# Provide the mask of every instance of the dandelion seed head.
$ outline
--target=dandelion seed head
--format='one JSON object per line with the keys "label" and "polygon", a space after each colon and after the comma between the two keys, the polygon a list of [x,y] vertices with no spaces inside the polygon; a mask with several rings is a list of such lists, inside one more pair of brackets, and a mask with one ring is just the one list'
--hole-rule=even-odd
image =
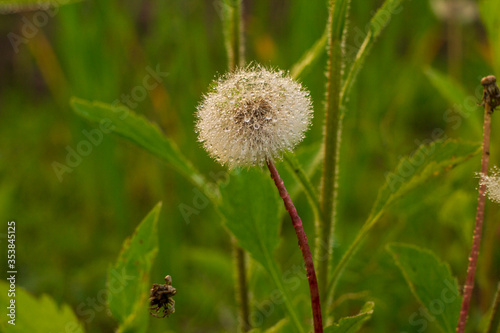
{"label": "dandelion seed head", "polygon": [[477,174],[480,178],[480,185],[486,185],[486,191],[485,195],[487,195],[490,200],[497,203],[500,203],[500,169],[495,165],[490,171],[490,175]]}
{"label": "dandelion seed head", "polygon": [[196,131],[199,140],[212,157],[222,164],[230,167],[241,166],[261,165],[268,159],[280,158],[284,151],[293,149],[304,137],[304,133],[310,125],[313,115],[311,99],[308,91],[282,71],[273,71],[257,65],[241,68],[220,77],[212,86],[197,109]]}

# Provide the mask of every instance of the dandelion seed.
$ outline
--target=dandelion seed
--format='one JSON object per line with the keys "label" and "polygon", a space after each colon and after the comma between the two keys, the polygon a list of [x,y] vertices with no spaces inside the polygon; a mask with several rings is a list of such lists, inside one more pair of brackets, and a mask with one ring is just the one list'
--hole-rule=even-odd
{"label": "dandelion seed", "polygon": [[284,151],[293,149],[304,137],[304,133],[310,125],[313,114],[311,100],[308,91],[282,71],[273,71],[257,65],[241,68],[219,78],[197,108],[197,115],[196,132],[200,135],[198,139],[213,158],[222,164],[230,167],[241,166],[262,165],[268,160],[273,160],[280,157]]}
{"label": "dandelion seed", "polygon": [[500,203],[500,169],[495,166],[490,170],[490,175],[485,175],[479,174],[480,178],[480,185],[486,185],[486,194],[491,201],[498,203]]}

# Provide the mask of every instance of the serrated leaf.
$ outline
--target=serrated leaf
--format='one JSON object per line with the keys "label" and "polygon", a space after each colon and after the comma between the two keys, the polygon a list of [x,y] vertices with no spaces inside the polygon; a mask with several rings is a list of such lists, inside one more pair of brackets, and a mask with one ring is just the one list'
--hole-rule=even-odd
{"label": "serrated leaf", "polygon": [[481,152],[481,145],[474,143],[466,143],[453,140],[440,140],[427,145],[422,145],[410,156],[402,159],[394,171],[386,174],[386,182],[379,192],[378,196],[372,210],[371,215],[372,219],[381,214],[385,208],[391,204],[397,199],[423,182],[432,176],[436,176],[443,171],[451,169],[462,162]]}
{"label": "serrated leaf", "polygon": [[226,226],[235,237],[242,248],[249,252],[252,257],[264,267],[282,294],[285,306],[289,313],[292,321],[299,332],[304,332],[295,310],[286,291],[273,253],[280,241],[279,236],[280,223],[279,218],[280,203],[277,190],[273,185],[271,178],[256,168],[246,170],[236,169],[231,172],[228,183],[220,183],[221,201],[218,206],[218,210],[224,218]]}
{"label": "serrated leaf", "polygon": [[148,322],[148,303],[150,284],[150,270],[158,251],[158,246],[157,223],[161,207],[161,202],[156,205],[137,227],[132,236],[124,241],[122,249],[116,263],[110,269],[108,274],[107,287],[109,291],[108,304],[110,311],[120,324],[119,332],[142,332],[146,331]]}
{"label": "serrated leaf", "polygon": [[51,10],[51,14],[56,13],[54,8],[64,5],[81,1],[83,0],[20,0],[0,0],[0,14],[6,14],[19,12],[39,10]]}
{"label": "serrated leaf", "polygon": [[328,327],[323,331],[326,333],[355,333],[359,331],[364,323],[369,319],[370,319],[373,313],[374,306],[374,302],[367,302],[363,307],[360,312],[360,313],[354,316],[346,317],[340,319],[338,323]]}
{"label": "serrated leaf", "polygon": [[379,220],[387,208],[399,198],[431,177],[436,176],[442,172],[450,169],[481,152],[481,144],[464,143],[454,140],[440,140],[427,145],[421,145],[410,157],[406,157],[402,159],[394,171],[386,174],[386,182],[380,190],[369,217],[336,267],[332,275],[332,279],[330,283],[328,304],[331,304],[334,290],[339,278],[347,264],[371,229]]}
{"label": "serrated leaf", "polygon": [[[206,190],[206,182],[204,178],[180,152],[175,143],[163,135],[158,126],[152,123],[142,116],[135,113],[124,106],[115,106],[99,102],[92,102],[73,97],[70,101],[75,113],[98,125],[100,130],[105,134],[111,131],[133,142],[174,167],[180,173],[201,189]],[[210,197],[212,191],[205,191],[205,194]]]}
{"label": "serrated leaf", "polygon": [[[82,326],[72,310],[69,306],[64,304],[60,307],[50,296],[44,295],[39,297],[35,297],[20,286],[16,284],[15,291],[15,297],[9,298],[9,293],[10,285],[2,280],[0,283],[0,303],[6,306],[2,306],[3,313],[0,320],[0,330],[2,331],[26,333],[27,332],[34,333],[61,332],[72,331],[70,332],[81,333],[85,331]],[[7,322],[13,319],[8,316],[10,310],[6,308],[11,305],[10,299],[15,300],[15,326]]]}
{"label": "serrated leaf", "polygon": [[426,309],[430,316],[435,317],[436,321],[444,333],[454,333],[457,325],[461,306],[461,297],[459,293],[457,281],[452,275],[449,266],[438,259],[431,251],[422,249],[415,246],[404,244],[391,244],[386,247],[401,270],[412,292],[417,299]]}
{"label": "serrated leaf", "polygon": [[370,21],[368,30],[364,40],[360,46],[352,65],[351,66],[341,91],[341,104],[342,106],[345,102],[352,86],[364,63],[365,59],[374,43],[390,20],[393,13],[401,4],[402,0],[386,0]]}

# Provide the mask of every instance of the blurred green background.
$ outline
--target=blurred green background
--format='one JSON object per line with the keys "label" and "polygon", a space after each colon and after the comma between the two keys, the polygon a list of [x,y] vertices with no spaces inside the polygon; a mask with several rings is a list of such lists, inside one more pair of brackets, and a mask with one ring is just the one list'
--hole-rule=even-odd
{"label": "blurred green background", "polygon": [[[160,250],[152,275],[154,283],[162,283],[164,275],[170,274],[177,289],[176,313],[166,320],[151,318],[150,332],[236,332],[237,313],[230,239],[211,205],[186,220],[178,209],[181,204],[193,205],[193,186],[169,167],[131,143],[108,133],[77,166],[58,179],[52,163],[66,163],[68,149],[74,149],[94,127],[75,115],[68,104],[71,96],[111,103],[131,94],[152,68],[169,74],[130,109],[157,123],[207,177],[224,170],[204,153],[193,130],[196,105],[212,80],[227,68],[218,0],[200,1],[142,1],[88,0],[54,9],[44,22],[38,10],[0,16],[0,215],[5,224],[0,231],[0,241],[4,245],[8,219],[17,221],[17,285],[37,295],[48,294],[60,303],[68,303],[84,321],[90,317],[82,312],[105,286],[107,268],[117,257],[123,241],[158,201],[164,201],[159,223]],[[447,137],[477,142],[481,140],[482,110],[479,106],[458,121],[449,121],[458,108],[432,85],[426,72],[431,67],[453,77],[474,101],[480,101],[480,78],[493,73],[495,61],[474,1],[464,18],[452,18],[440,7],[427,1],[404,1],[400,12],[395,13],[366,61],[347,104],[341,154],[339,211],[335,249],[339,258],[366,219],[387,171],[393,170],[400,158],[414,152],[419,144],[431,140],[436,129],[442,129]],[[412,325],[410,318],[420,307],[384,246],[391,241],[402,241],[429,248],[450,265],[460,284],[464,283],[475,211],[477,180],[474,175],[481,165],[478,157],[448,173],[435,178],[401,201],[378,225],[347,269],[338,287],[337,317],[356,313],[366,300],[375,301],[375,313],[363,330],[367,332],[415,332],[423,326]],[[327,18],[327,1],[274,1],[257,0],[244,2],[247,60],[288,70],[323,33]],[[498,207],[488,204],[477,282],[470,315],[471,326],[477,326],[489,309],[500,274]],[[324,54],[300,79],[311,92],[315,109],[314,125],[297,151],[299,155],[318,146],[322,133],[326,58]],[[371,17],[382,1],[352,1],[346,45],[351,60]],[[274,288],[261,268],[251,262],[252,309],[259,314],[268,311],[263,306]],[[287,216],[278,255],[284,271],[294,271],[302,262]],[[117,325],[104,309],[96,308],[95,317],[85,323],[88,332],[111,332]],[[304,194],[297,195],[296,204],[311,238],[313,234],[313,217]],[[493,116],[491,164],[498,164],[500,153],[497,117]],[[301,283],[296,302],[308,319],[307,283]],[[25,22],[40,23],[25,40],[13,46],[10,32],[20,36],[30,28]],[[263,326],[270,326],[285,315],[283,308],[277,304]],[[425,332],[438,332],[437,326],[430,321]],[[314,183],[319,184],[319,172],[315,172]],[[6,246],[2,245],[1,254],[5,258]]]}

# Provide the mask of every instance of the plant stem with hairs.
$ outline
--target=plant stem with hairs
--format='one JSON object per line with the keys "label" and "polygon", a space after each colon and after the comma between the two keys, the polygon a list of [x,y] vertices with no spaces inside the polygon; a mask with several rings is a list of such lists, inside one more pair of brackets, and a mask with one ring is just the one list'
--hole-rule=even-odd
{"label": "plant stem with hairs", "polygon": [[286,189],[284,183],[279,174],[275,166],[271,160],[267,160],[267,165],[270,171],[272,179],[273,179],[286,208],[291,218],[297,236],[300,249],[305,263],[310,292],[313,317],[314,327],[314,332],[319,333],[323,332],[320,298],[318,288],[318,284],[312,256],[302,222]]}
{"label": "plant stem with hairs", "polygon": [[[225,41],[228,59],[228,67],[230,71],[234,71],[239,66],[243,66],[245,62],[245,57],[242,11],[242,0],[237,0],[233,2],[224,2],[224,31]],[[239,306],[240,326],[240,332],[246,332],[252,328],[249,321],[250,315],[248,288],[246,273],[246,255],[244,250],[239,246],[233,237],[232,242],[236,273],[236,287],[237,301]]]}
{"label": "plant stem with hairs", "polygon": [[321,183],[321,211],[322,217],[319,221],[316,233],[316,258],[318,266],[318,272],[319,288],[322,298],[326,299],[327,294],[328,276],[333,248],[333,236],[337,191],[338,157],[342,128],[342,119],[340,113],[340,100],[343,53],[344,52],[342,42],[344,36],[345,18],[350,0],[334,1],[330,0],[329,4],[328,39],[328,56],[325,112],[324,151],[323,173]]}
{"label": "plant stem with hairs", "polygon": [[[466,282],[464,288],[462,305],[456,331],[458,333],[464,332],[474,284],[474,280],[479,252],[481,239],[482,229],[484,217],[484,211],[486,196],[486,184],[480,182],[478,193],[478,201],[475,226],[473,238],[473,243],[469,259]],[[496,84],[496,78],[493,76],[487,76],[480,81],[483,86],[483,102],[485,113],[484,113],[483,136],[483,146],[481,172],[480,177],[483,178],[488,174],[490,131],[491,131],[491,116],[495,107],[499,104],[500,93]]]}

